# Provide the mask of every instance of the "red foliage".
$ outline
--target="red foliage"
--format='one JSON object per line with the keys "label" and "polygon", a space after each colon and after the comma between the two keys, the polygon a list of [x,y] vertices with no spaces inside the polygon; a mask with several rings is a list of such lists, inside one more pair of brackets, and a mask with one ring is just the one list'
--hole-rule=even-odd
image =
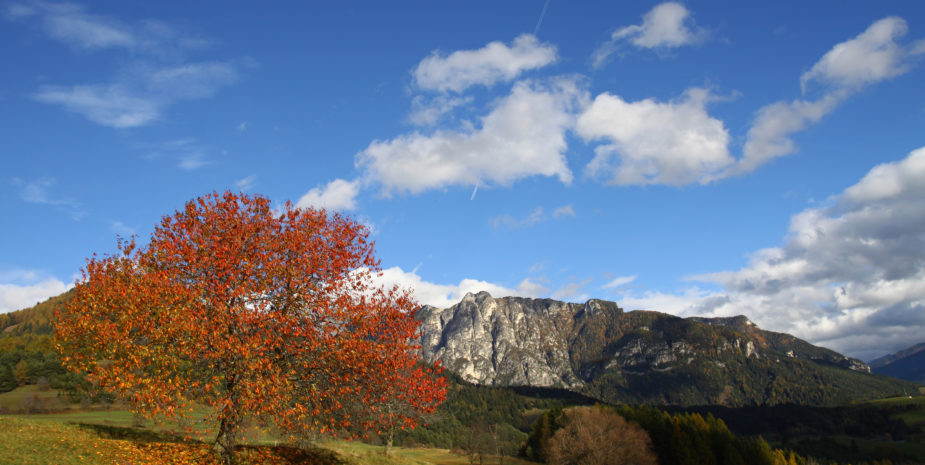
{"label": "red foliage", "polygon": [[[408,291],[377,288],[370,283],[378,268],[366,227],[348,218],[320,210],[294,208],[289,202],[279,211],[272,210],[268,198],[227,193],[213,194],[188,202],[184,209],[162,219],[146,246],[138,246],[134,239],[118,242],[119,254],[89,259],[71,302],[57,312],[56,333],[59,350],[68,368],[87,373],[100,387],[129,398],[138,409],[152,415],[179,416],[192,401],[214,407],[220,431],[217,441],[229,454],[244,416],[271,422],[285,430],[337,430],[353,425],[369,427],[390,420],[384,410],[360,407],[396,393],[394,387],[401,386],[400,396],[419,412],[432,411],[445,397],[446,383],[431,370],[415,368],[419,349],[413,342],[418,325],[413,316],[417,305]],[[400,421],[413,427],[415,415],[407,412]]]}

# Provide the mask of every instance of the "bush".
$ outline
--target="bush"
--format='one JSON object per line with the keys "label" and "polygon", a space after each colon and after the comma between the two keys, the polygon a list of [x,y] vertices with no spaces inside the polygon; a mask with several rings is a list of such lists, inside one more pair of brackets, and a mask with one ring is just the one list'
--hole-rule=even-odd
{"label": "bush", "polygon": [[618,465],[622,464],[645,465],[659,465],[652,450],[650,438],[644,430],[636,424],[627,422],[619,415],[611,411],[596,407],[575,407],[564,412],[561,420],[562,428],[555,432],[546,448],[549,465]]}

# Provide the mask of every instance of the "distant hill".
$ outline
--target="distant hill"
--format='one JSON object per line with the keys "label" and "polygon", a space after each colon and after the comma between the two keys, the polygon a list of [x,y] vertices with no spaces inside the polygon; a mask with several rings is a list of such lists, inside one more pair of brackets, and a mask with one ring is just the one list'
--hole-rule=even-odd
{"label": "distant hill", "polygon": [[425,361],[441,360],[443,365],[466,381],[489,386],[543,386],[564,388],[611,403],[670,405],[722,405],[733,406],[795,404],[812,405],[835,405],[851,401],[877,398],[916,389],[912,383],[872,374],[866,363],[814,345],[790,335],[761,330],[744,316],[725,318],[683,318],[652,311],[625,312],[613,302],[592,299],[581,305],[548,299],[494,298],[485,292],[466,295],[460,303],[446,309],[424,306],[416,317],[422,322],[421,340]]}
{"label": "distant hill", "polygon": [[873,372],[902,379],[925,384],[925,343],[921,343],[898,352],[877,359],[870,362],[870,366]]}
{"label": "distant hill", "polygon": [[58,306],[66,303],[72,299],[72,291],[68,291],[60,295],[52,297],[32,307],[7,313],[0,314],[0,337],[4,336],[30,334],[43,335],[52,333],[52,322],[54,318],[54,309]]}

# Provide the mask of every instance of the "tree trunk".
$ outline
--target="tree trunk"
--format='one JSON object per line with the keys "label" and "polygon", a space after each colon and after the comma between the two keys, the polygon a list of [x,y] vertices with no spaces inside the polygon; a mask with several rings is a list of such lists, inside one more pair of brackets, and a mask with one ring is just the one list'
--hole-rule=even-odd
{"label": "tree trunk", "polygon": [[241,421],[238,402],[236,377],[230,376],[226,378],[225,383],[229,393],[230,405],[226,405],[221,413],[219,430],[216,440],[215,448],[219,455],[223,465],[234,465],[234,459],[233,453],[237,442],[238,431]]}
{"label": "tree trunk", "polygon": [[391,456],[392,450],[394,431],[394,429],[390,427],[388,431],[388,433],[386,445],[386,454],[387,456]]}
{"label": "tree trunk", "polygon": [[233,415],[224,417],[221,420],[218,434],[216,438],[215,450],[219,454],[222,464],[227,465],[234,465],[234,458],[233,454],[236,443],[237,423],[235,418],[232,418]]}

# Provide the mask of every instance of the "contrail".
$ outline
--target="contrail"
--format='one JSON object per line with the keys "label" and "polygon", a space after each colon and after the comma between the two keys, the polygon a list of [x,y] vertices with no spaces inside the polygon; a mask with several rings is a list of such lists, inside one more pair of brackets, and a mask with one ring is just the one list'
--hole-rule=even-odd
{"label": "contrail", "polygon": [[476,195],[479,185],[480,181],[476,181],[478,182],[476,183],[473,191],[470,197],[470,201],[474,199]]}
{"label": "contrail", "polygon": [[539,29],[541,25],[545,15],[550,2],[550,0],[546,0],[540,16],[534,30],[534,35],[537,35]]}

